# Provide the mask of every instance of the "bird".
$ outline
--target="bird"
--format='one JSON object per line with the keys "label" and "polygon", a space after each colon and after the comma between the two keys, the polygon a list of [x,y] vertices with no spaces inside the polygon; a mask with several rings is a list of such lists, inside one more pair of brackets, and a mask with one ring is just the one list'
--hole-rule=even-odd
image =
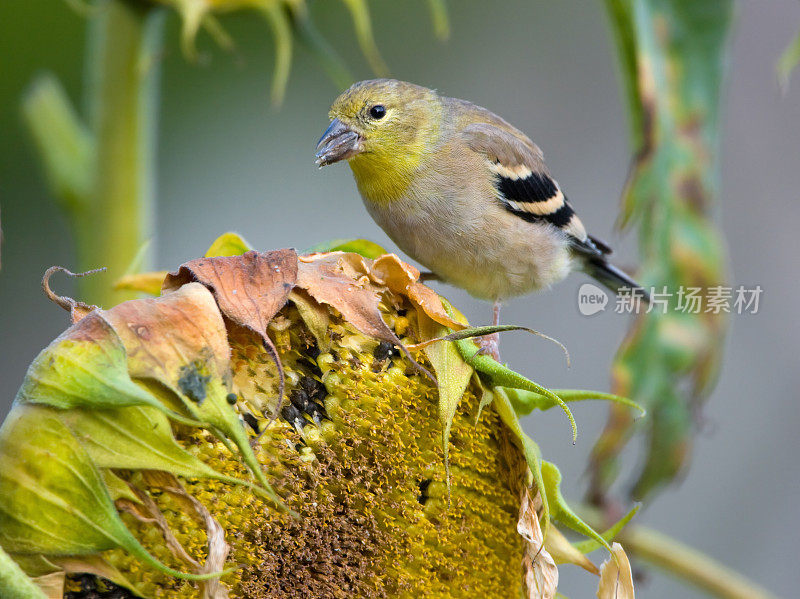
{"label": "bird", "polygon": [[[551,176],[539,147],[526,135],[493,112],[467,101],[443,96],[432,89],[395,79],[376,79],[357,82],[335,99],[329,111],[330,124],[317,143],[315,159],[319,168],[346,160],[351,168],[359,192],[369,214],[403,252],[431,271],[434,278],[461,288],[478,298],[493,302],[493,325],[499,325],[502,301],[550,287],[577,269],[586,273],[613,291],[649,298],[643,288],[626,273],[609,262],[610,246],[588,233],[557,181]],[[499,359],[497,333],[485,340],[485,351]]]}

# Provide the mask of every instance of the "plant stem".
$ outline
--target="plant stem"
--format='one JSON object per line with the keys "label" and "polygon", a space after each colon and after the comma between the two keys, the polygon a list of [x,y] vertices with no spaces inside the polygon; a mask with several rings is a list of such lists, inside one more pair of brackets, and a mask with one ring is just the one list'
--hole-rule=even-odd
{"label": "plant stem", "polygon": [[113,291],[110,283],[125,273],[152,232],[153,225],[155,148],[159,75],[159,62],[163,33],[163,12],[146,4],[122,0],[106,0],[99,5],[90,25],[86,64],[87,77],[86,96],[89,121],[96,145],[92,197],[86,208],[74,217],[79,266],[82,270],[104,266],[109,267],[106,275],[81,279],[81,297],[89,302],[109,305],[125,299],[125,294]]}
{"label": "plant stem", "polygon": [[703,553],[657,531],[639,526],[623,530],[618,539],[630,554],[675,577],[701,588],[713,596],[725,599],[777,599],[773,594]]}
{"label": "plant stem", "polygon": [[0,595],[5,599],[47,599],[42,590],[30,579],[0,546]]}

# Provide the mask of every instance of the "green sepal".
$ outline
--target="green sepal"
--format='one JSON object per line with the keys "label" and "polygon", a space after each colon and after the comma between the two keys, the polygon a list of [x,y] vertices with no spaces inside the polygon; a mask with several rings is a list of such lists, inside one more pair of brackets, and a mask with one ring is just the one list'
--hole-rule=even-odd
{"label": "green sepal", "polygon": [[160,470],[188,478],[208,478],[248,487],[255,493],[271,501],[280,502],[276,495],[248,481],[221,474],[181,447],[175,440],[168,420],[163,413],[148,407],[130,407],[110,410],[73,410],[62,414],[61,419],[72,431],[97,467],[131,470]]}
{"label": "green sepal", "polygon": [[[449,440],[452,423],[459,403],[465,392],[474,371],[464,360],[453,343],[445,340],[439,340],[425,347],[424,351],[432,366],[436,375],[439,398],[438,409],[440,422],[442,426],[442,440],[445,463],[448,494],[448,499],[450,495]],[[420,337],[424,340],[438,338],[449,333],[450,329],[437,323],[420,311],[418,315]]]}
{"label": "green sepal", "polygon": [[[600,535],[609,544],[629,522],[634,517],[641,507],[641,504],[635,504],[628,513]],[[574,547],[583,554],[589,553],[599,548],[602,545],[594,539],[587,539],[583,541],[573,543]]]}
{"label": "green sepal", "polygon": [[6,599],[48,599],[43,592],[36,584],[4,550],[0,546],[0,596]]}
{"label": "green sepal", "polygon": [[542,460],[541,465],[544,486],[551,512],[552,518],[558,521],[576,532],[593,539],[611,552],[611,547],[602,536],[580,518],[569,506],[563,496],[560,488],[562,477],[558,468],[552,463]]}
{"label": "green sepal", "polygon": [[61,409],[86,408],[100,409],[114,407],[145,405],[170,413],[169,409],[131,379],[128,372],[126,350],[122,341],[110,324],[97,313],[90,313],[60,336],[39,354],[29,368],[15,400],[19,404],[42,404]]}
{"label": "green sepal", "polygon": [[[508,396],[518,415],[527,415],[535,409],[545,411],[559,405],[549,397],[536,392],[519,389],[506,388]],[[551,391],[566,402],[593,400],[602,400],[620,404],[640,411],[642,417],[646,414],[646,410],[637,403],[627,398],[608,393],[584,390],[560,389],[555,389]]]}
{"label": "green sepal", "polygon": [[254,249],[245,239],[238,234],[233,232],[226,232],[214,240],[205,254],[205,257],[228,257],[241,255]]}
{"label": "green sepal", "polygon": [[115,548],[122,548],[141,561],[166,574],[188,580],[205,580],[218,577],[224,573],[190,574],[169,568],[151,555],[129,531],[117,513],[102,476],[78,441],[61,421],[57,410],[45,406],[19,405],[14,407],[0,430],[0,495],[4,500],[0,505],[0,544],[8,551],[26,554],[63,555],[88,555]]}
{"label": "green sepal", "polygon": [[371,241],[364,239],[337,239],[320,243],[309,248],[302,253],[307,254],[321,252],[333,252],[338,251],[355,253],[370,259],[374,259],[382,255],[389,253],[386,249]]}
{"label": "green sepal", "polygon": [[501,420],[511,431],[520,443],[522,451],[532,475],[534,482],[539,490],[542,503],[542,529],[543,537],[546,537],[550,519],[550,510],[547,493],[542,491],[545,487],[542,469],[541,451],[537,443],[526,434],[522,428],[518,418],[503,388],[498,387],[491,390],[494,397],[493,404]]}
{"label": "green sepal", "polygon": [[571,425],[573,444],[577,437],[577,428],[575,420],[565,401],[548,389],[539,385],[501,364],[489,356],[478,353],[478,347],[472,342],[468,340],[455,340],[454,343],[465,362],[489,379],[492,387],[507,387],[535,392],[550,399],[560,406],[568,418]]}

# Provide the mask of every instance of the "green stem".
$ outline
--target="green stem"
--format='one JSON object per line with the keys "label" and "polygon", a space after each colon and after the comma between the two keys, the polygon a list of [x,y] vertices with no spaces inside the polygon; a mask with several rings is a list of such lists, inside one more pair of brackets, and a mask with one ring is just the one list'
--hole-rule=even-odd
{"label": "green stem", "polygon": [[703,589],[713,596],[725,599],[776,599],[775,595],[705,554],[659,532],[643,527],[638,526],[624,529],[618,539],[630,554],[679,579]]}
{"label": "green stem", "polygon": [[44,592],[23,572],[15,561],[0,547],[0,595],[5,599],[46,599]]}
{"label": "green stem", "polygon": [[91,19],[86,63],[87,73],[86,97],[90,125],[96,142],[93,197],[87,210],[75,216],[75,224],[79,266],[84,269],[108,266],[107,275],[82,278],[81,296],[89,302],[109,305],[127,298],[123,293],[113,291],[110,283],[125,273],[153,229],[155,147],[160,54],[163,35],[163,11],[141,3],[118,0],[105,0]]}

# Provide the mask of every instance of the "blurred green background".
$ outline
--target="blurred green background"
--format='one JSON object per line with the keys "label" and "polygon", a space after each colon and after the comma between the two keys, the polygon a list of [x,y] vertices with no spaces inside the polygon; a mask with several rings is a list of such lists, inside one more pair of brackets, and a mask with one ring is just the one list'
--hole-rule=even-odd
{"label": "blurred green background", "polygon": [[[783,97],[778,89],[773,65],[800,23],[800,4],[794,0],[739,3],[723,107],[720,220],[729,245],[733,283],[764,288],[759,314],[733,317],[720,383],[706,408],[692,466],[681,486],[668,489],[641,516],[641,520],[701,549],[781,595],[793,597],[800,584],[795,540],[800,533],[800,438],[795,429],[800,420],[797,311],[800,208],[800,80]],[[348,169],[343,165],[318,172],[313,163],[314,144],[327,123],[327,107],[338,92],[307,53],[297,48],[285,102],[279,110],[268,103],[273,51],[269,27],[253,15],[241,14],[224,19],[238,46],[233,55],[215,50],[207,37],[200,37],[201,64],[188,64],[177,46],[178,20],[170,15],[163,61],[157,181],[157,237],[153,246],[153,263],[167,269],[201,254],[219,233],[236,229],[258,248],[305,247],[330,238],[364,236],[393,247],[363,209]],[[636,264],[633,236],[620,240],[611,232],[630,159],[626,118],[609,30],[601,3],[564,0],[557,2],[450,3],[451,39],[443,44],[435,39],[423,0],[371,3],[376,37],[392,74],[489,107],[526,132],[544,149],[550,166],[592,232],[616,245],[620,264]],[[56,73],[75,102],[80,100],[85,20],[61,1],[0,2],[0,204],[4,236],[0,277],[0,417],[5,413],[32,357],[67,325],[67,315],[47,301],[38,287],[43,270],[54,264],[75,267],[69,229],[49,196],[30,142],[21,125],[18,100],[33,76],[45,68]],[[607,389],[609,365],[629,323],[609,310],[589,319],[578,314],[576,296],[584,277],[575,275],[549,293],[515,300],[504,310],[504,321],[535,327],[563,341],[571,351],[574,366],[567,370],[558,348],[513,332],[503,339],[503,351],[514,367],[550,387]],[[559,413],[524,420],[544,451],[560,464],[569,498],[583,494],[586,457],[606,418],[604,405],[580,405],[576,410],[581,434],[574,448]],[[359,79],[373,76],[354,41],[351,20],[340,2],[313,2],[313,17]],[[642,598],[701,596],[656,574],[636,589]],[[489,320],[489,307],[450,287],[441,289],[477,324]],[[593,596],[595,581],[563,571],[561,591],[571,597]],[[59,294],[72,291],[71,283],[60,278],[53,283]],[[636,442],[626,453],[629,468],[636,460]]]}

